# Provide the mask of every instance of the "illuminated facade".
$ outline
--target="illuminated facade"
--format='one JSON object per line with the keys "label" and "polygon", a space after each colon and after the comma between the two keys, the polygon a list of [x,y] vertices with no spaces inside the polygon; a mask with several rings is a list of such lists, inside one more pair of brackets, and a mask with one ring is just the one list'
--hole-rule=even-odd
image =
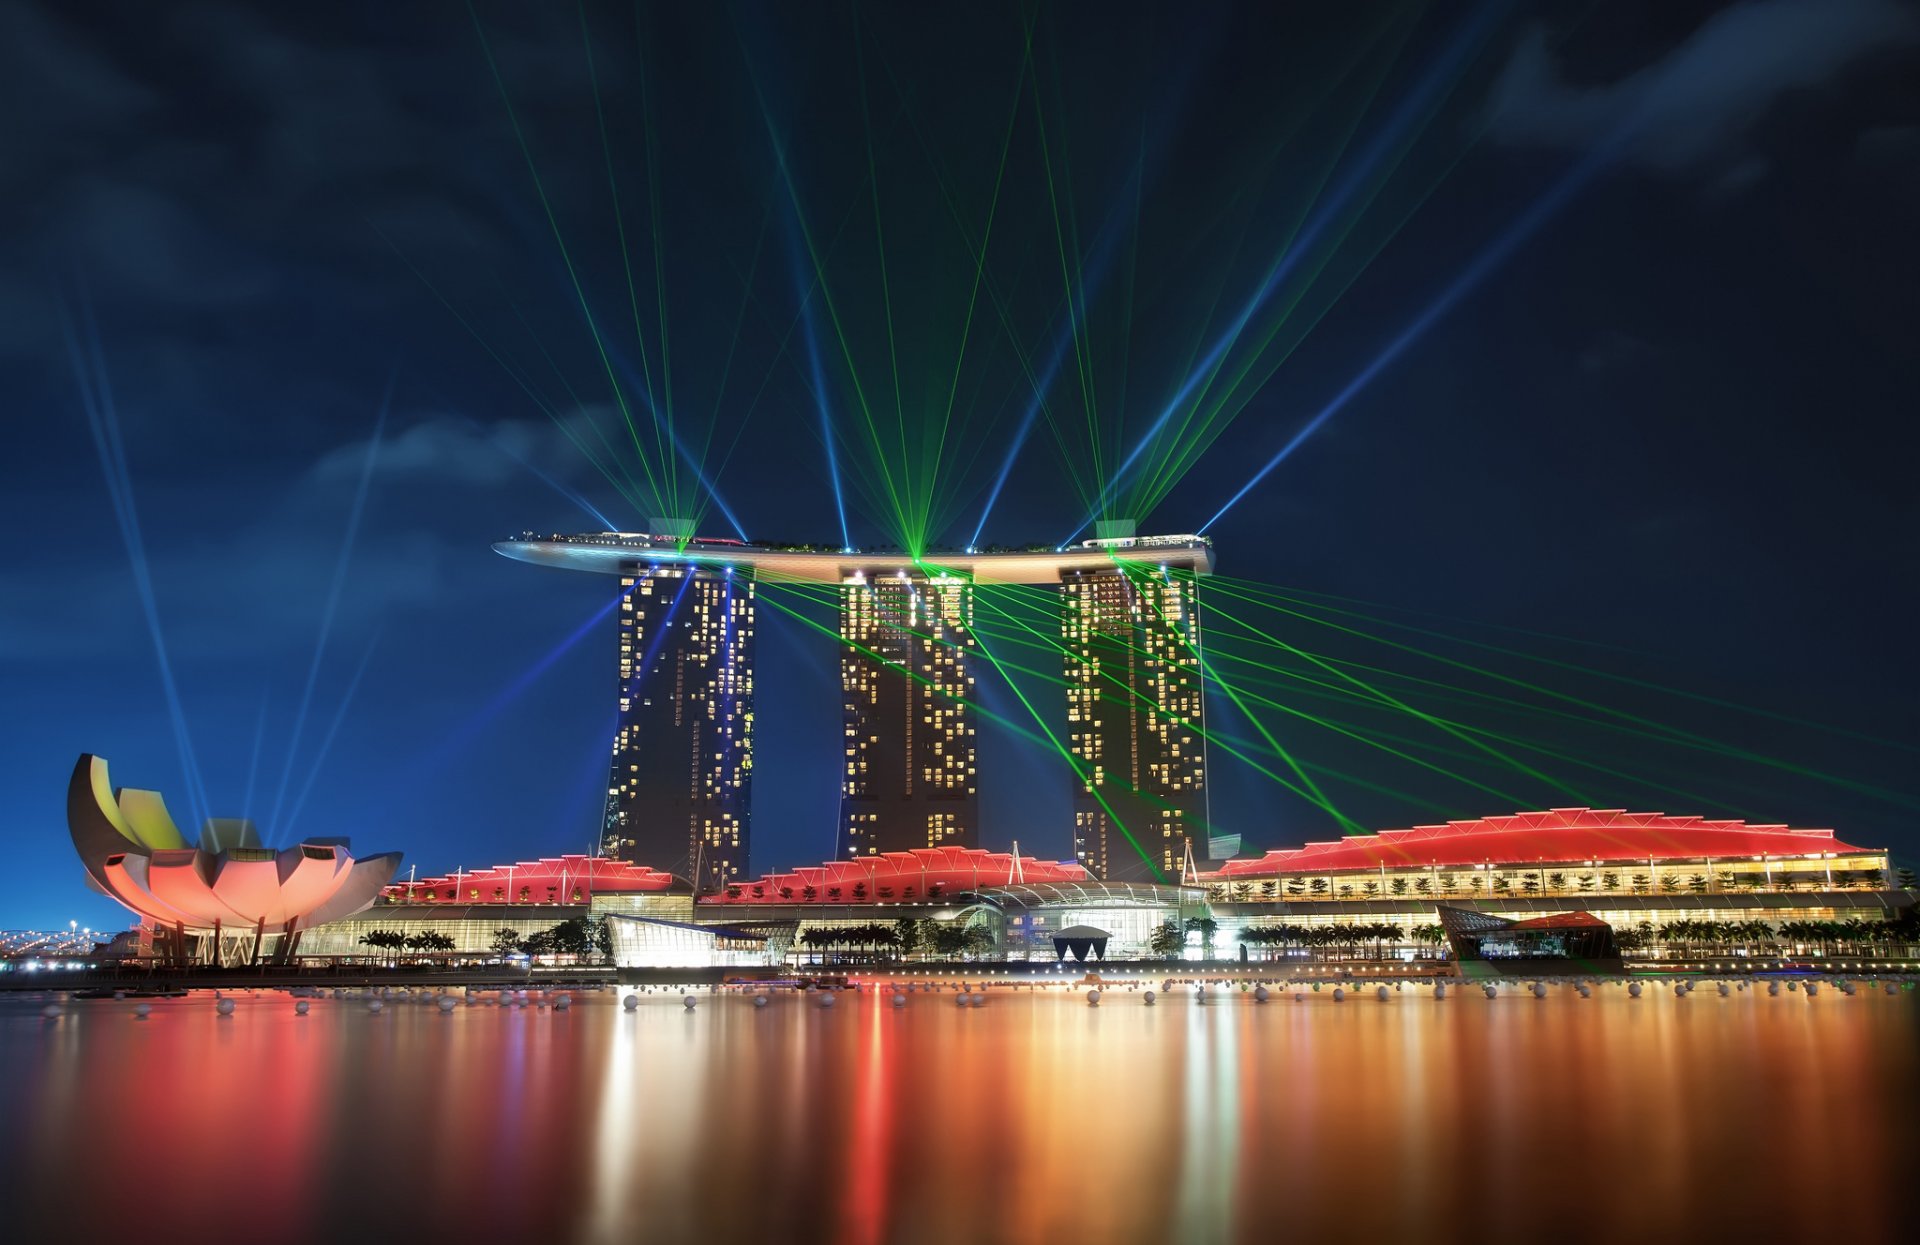
{"label": "illuminated facade", "polygon": [[1200,628],[1195,577],[1187,573],[1118,565],[1102,570],[1073,570],[1064,576],[1061,589],[1069,745],[1075,764],[1074,832],[1076,858],[1097,877],[1123,882],[1177,879],[1191,839],[1206,834],[1206,786]]}
{"label": "illuminated facade", "polygon": [[844,755],[839,841],[849,858],[922,848],[977,846],[979,832],[975,735],[971,714],[974,681],[966,666],[973,644],[973,586],[961,576],[900,574],[872,577],[857,572],[841,586],[840,622]]}
{"label": "illuminated facade", "polygon": [[750,848],[755,587],[751,571],[669,564],[631,567],[623,576],[618,629],[618,717],[604,818],[602,853],[617,860],[643,864],[692,881],[698,890],[715,890],[743,875]]}

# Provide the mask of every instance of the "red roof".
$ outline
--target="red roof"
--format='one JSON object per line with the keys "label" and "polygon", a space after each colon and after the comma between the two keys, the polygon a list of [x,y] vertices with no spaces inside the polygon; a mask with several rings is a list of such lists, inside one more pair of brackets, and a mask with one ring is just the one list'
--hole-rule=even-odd
{"label": "red roof", "polygon": [[640,865],[599,856],[571,855],[492,867],[456,875],[392,884],[383,891],[389,899],[418,902],[470,900],[475,891],[482,902],[492,899],[497,889],[510,902],[524,890],[534,902],[571,902],[576,891],[583,901],[595,893],[655,892],[668,890],[673,883],[671,875]]}
{"label": "red roof", "polygon": [[1291,874],[1314,874],[1387,868],[1558,863],[1632,864],[1651,860],[1747,857],[1788,857],[1863,850],[1836,840],[1832,831],[1653,813],[1567,808],[1392,830],[1269,852],[1260,858],[1229,861],[1208,878],[1221,880]]}
{"label": "red roof", "polygon": [[[739,894],[712,897],[715,902],[748,903],[777,903],[803,900],[807,887],[814,888],[814,902],[828,901],[828,889],[839,889],[841,902],[871,902],[882,899],[910,900],[924,898],[933,887],[948,893],[1016,882],[1070,882],[1091,880],[1086,868],[1074,862],[1048,862],[1021,856],[1017,868],[1012,854],[959,847],[941,847],[869,855],[765,876],[756,882],[738,884]],[[856,901],[854,887],[864,887],[864,892]],[[883,897],[878,893],[883,887],[893,893]],[[791,892],[791,899],[780,895],[783,888]]]}
{"label": "red roof", "polygon": [[1519,920],[1494,933],[1510,930],[1537,930],[1571,928],[1589,928],[1607,926],[1606,922],[1584,911],[1575,911]]}

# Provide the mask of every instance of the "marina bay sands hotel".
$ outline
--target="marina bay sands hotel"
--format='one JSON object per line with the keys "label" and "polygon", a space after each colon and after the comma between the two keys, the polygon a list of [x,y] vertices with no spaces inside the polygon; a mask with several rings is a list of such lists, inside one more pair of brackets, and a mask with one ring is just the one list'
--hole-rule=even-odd
{"label": "marina bay sands hotel", "polygon": [[651,532],[534,536],[498,543],[495,551],[524,562],[619,577],[618,726],[613,746],[602,853],[671,872],[709,893],[749,878],[756,588],[760,583],[831,585],[837,593],[844,746],[838,843],[847,857],[942,846],[977,847],[980,830],[974,679],[976,584],[1025,585],[1058,589],[1071,774],[1076,857],[1096,877],[1118,882],[1177,877],[1194,837],[1206,835],[1206,768],[1197,579],[1214,569],[1210,543],[1198,536],[1136,537],[1130,524],[1102,524],[1098,538],[1059,549],[911,557],[694,539],[685,520],[656,519]]}

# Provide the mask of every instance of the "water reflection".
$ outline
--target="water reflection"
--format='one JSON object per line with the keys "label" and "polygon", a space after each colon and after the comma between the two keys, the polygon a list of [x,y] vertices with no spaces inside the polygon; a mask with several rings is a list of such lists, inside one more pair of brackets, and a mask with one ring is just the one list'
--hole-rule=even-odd
{"label": "water reflection", "polygon": [[1509,1240],[1683,1233],[1891,1240],[1896,1195],[1919,1157],[1911,1123],[1920,1088],[1920,1001],[1915,995],[1627,997],[1604,988],[1595,998],[1391,999],[1164,1000],[1152,1009],[1124,990],[1091,1009],[1081,997],[997,992],[985,1009],[955,1008],[951,995],[915,995],[901,1011],[868,994],[826,1010],[783,995],[762,1011],[745,998],[706,998],[690,1014],[675,995],[651,994],[629,1015],[609,996],[586,996],[571,1011],[396,1005],[376,1017],[354,1002],[321,1001],[302,1019],[283,995],[243,999],[233,1019],[216,1018],[210,998],[163,1001],[141,1022],[128,1003],[78,1003],[49,1023],[32,1000],[0,1001],[0,1173],[10,1223],[34,1225],[33,1239],[370,1240],[828,1240],[854,1242],[1265,1240],[1281,1235]]}

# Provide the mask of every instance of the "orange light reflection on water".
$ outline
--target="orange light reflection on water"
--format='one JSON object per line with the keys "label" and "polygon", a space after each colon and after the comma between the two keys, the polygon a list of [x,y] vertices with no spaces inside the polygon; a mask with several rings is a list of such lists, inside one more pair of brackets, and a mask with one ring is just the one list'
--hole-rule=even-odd
{"label": "orange light reflection on water", "polygon": [[1895,1239],[1899,1191],[1919,1168],[1912,1105],[1920,1099],[1920,995],[1657,994],[1635,1001],[1605,987],[1593,998],[1369,996],[1209,1002],[1112,990],[1096,1009],[1080,994],[993,990],[985,1008],[956,1008],[952,994],[915,994],[897,1011],[885,991],[843,996],[832,1009],[786,994],[757,1010],[748,998],[651,994],[629,1015],[609,996],[583,996],[571,1011],[396,1005],[373,1017],[360,1002],[321,1000],[301,1019],[284,996],[256,995],[222,1021],[207,997],[164,1002],[138,1022],[129,1003],[75,1003],[55,1022],[25,1000],[0,1001],[0,1175],[9,1220],[67,1239],[747,1240],[951,1243],[1309,1238],[1535,1240],[1542,1232],[1601,1239],[1698,1234],[1756,1239]]}

